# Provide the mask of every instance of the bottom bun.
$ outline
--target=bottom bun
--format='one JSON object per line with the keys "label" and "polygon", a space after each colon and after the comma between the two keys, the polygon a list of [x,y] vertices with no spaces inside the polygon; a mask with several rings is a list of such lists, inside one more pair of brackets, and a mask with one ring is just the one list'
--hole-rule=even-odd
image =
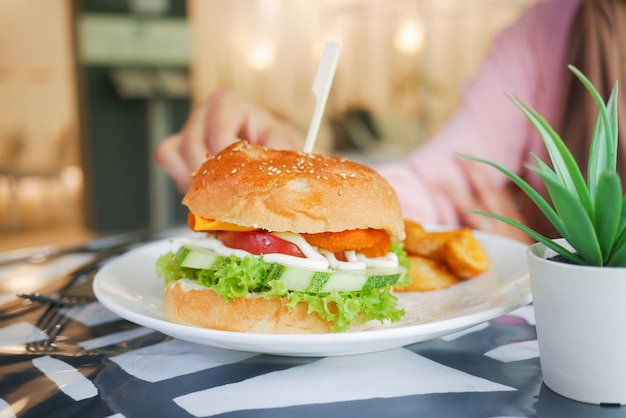
{"label": "bottom bun", "polygon": [[167,316],[173,322],[181,324],[221,330],[258,333],[280,333],[284,334],[305,333],[324,333],[331,332],[331,323],[323,319],[316,313],[307,313],[308,306],[305,302],[298,303],[294,309],[289,310],[287,306],[288,300],[284,298],[274,297],[267,298],[259,296],[246,296],[227,302],[213,290],[209,288],[201,288],[191,282],[183,280],[178,280],[166,286],[164,303]]}

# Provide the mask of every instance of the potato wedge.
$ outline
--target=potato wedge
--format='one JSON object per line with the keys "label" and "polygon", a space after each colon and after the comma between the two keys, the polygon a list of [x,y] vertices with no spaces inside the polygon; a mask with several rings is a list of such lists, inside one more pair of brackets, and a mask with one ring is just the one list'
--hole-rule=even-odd
{"label": "potato wedge", "polygon": [[404,242],[404,248],[407,253],[427,257],[441,262],[445,262],[445,243],[457,234],[458,230],[435,231],[431,232],[424,230],[420,224],[409,220],[405,220],[405,226],[406,238]]}
{"label": "potato wedge", "polygon": [[482,273],[488,269],[489,265],[489,259],[486,251],[469,228],[463,228],[458,230],[456,235],[447,241],[444,245],[444,250],[445,262],[453,274],[462,279],[470,278]]}
{"label": "potato wedge", "polygon": [[458,282],[457,278],[449,269],[445,264],[429,258],[421,256],[409,255],[408,257],[411,263],[409,274],[411,281],[409,285],[396,290],[401,292],[416,291],[422,292],[445,288],[450,286]]}

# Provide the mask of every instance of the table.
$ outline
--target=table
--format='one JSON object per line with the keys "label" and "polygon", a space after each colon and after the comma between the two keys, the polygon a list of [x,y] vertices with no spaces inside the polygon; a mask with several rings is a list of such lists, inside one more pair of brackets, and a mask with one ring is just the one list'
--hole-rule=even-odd
{"label": "table", "polygon": [[550,391],[542,382],[532,306],[525,306],[511,313],[451,335],[389,351],[351,356],[319,358],[284,357],[232,351],[176,340],[118,317],[97,302],[73,306],[41,305],[30,311],[0,320],[0,417],[199,417],[216,416],[239,417],[450,417],[626,417],[626,408],[593,406],[568,400]]}

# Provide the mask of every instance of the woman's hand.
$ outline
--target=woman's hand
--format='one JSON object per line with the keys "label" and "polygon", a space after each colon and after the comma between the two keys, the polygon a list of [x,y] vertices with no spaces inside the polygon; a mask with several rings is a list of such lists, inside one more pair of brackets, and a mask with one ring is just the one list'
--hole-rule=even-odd
{"label": "woman's hand", "polygon": [[218,90],[192,111],[184,127],[181,131],[166,138],[158,147],[155,153],[156,160],[173,179],[181,192],[186,192],[191,182],[189,174],[195,170],[205,161],[207,154],[216,153],[238,139],[243,139],[273,148],[292,149],[302,148],[304,137],[295,128],[231,90]]}
{"label": "woman's hand", "polygon": [[506,236],[528,244],[535,242],[528,235],[518,229],[498,220],[481,215],[471,213],[466,210],[479,210],[493,213],[524,223],[524,217],[520,207],[517,190],[507,186],[503,188],[496,185],[492,178],[482,165],[476,162],[464,159],[459,159],[459,163],[465,174],[470,185],[470,189],[453,189],[443,186],[443,190],[458,211],[464,225],[477,229],[492,233]]}

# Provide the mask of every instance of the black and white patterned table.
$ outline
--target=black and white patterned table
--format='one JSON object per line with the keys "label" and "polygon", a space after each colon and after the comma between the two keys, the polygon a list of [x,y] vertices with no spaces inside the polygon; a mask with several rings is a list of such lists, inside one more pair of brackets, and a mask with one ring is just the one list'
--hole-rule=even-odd
{"label": "black and white patterned table", "polygon": [[0,417],[152,417],[337,417],[626,417],[626,408],[603,408],[567,400],[553,393],[542,384],[532,306],[526,306],[506,315],[458,333],[402,348],[376,353],[342,357],[310,358],[282,357],[230,351],[177,340],[119,318],[97,302],[70,307],[42,306],[25,314],[0,321]]}

